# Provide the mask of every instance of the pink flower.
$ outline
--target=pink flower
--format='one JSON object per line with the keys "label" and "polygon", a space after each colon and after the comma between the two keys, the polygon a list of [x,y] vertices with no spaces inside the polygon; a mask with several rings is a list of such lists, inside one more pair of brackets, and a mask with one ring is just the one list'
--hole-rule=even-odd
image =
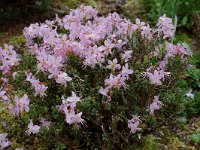
{"label": "pink flower", "polygon": [[47,61],[48,61],[48,54],[46,52],[42,51],[43,52],[37,52],[37,57],[36,55],[37,61],[37,69],[42,71],[43,72],[47,71],[50,66]]}
{"label": "pink flower", "polygon": [[82,116],[82,112],[76,114],[75,110],[76,104],[77,102],[81,101],[79,97],[77,97],[75,93],[72,90],[72,96],[67,98],[66,100],[63,96],[62,99],[62,105],[58,106],[57,108],[62,112],[65,114],[66,122],[71,125],[72,124],[77,124],[82,123],[85,121],[80,117]]}
{"label": "pink flower", "polygon": [[19,99],[18,96],[15,96],[14,99],[14,105],[10,104],[9,106],[9,110],[11,114],[15,116],[19,116],[21,114],[25,111],[25,112],[29,112],[29,100],[27,95],[25,93],[24,96]]}
{"label": "pink flower", "polygon": [[115,58],[113,61],[109,60],[108,59],[108,64],[107,68],[113,70],[113,71],[117,69],[120,69],[122,67],[120,66],[122,65],[118,64],[118,60]]}
{"label": "pink flower", "polygon": [[0,136],[0,141],[1,141],[5,140],[8,134],[6,133],[1,133]]}
{"label": "pink flower", "polygon": [[193,95],[191,88],[186,94],[187,97],[193,99],[194,99],[194,93]]}
{"label": "pink flower", "polygon": [[159,110],[162,105],[162,102],[158,100],[159,98],[159,96],[154,96],[154,100],[153,101],[150,105],[149,107],[150,111],[150,115],[154,115],[154,111],[157,110]]}
{"label": "pink flower", "polygon": [[117,77],[112,74],[109,75],[111,76],[107,79],[105,79],[105,85],[110,86],[108,87],[113,87],[117,85],[118,83],[118,77]]}
{"label": "pink flower", "polygon": [[24,148],[23,147],[19,147],[14,150],[24,150]]}
{"label": "pink flower", "polygon": [[70,106],[70,108],[75,108],[76,107],[76,103],[80,101],[81,101],[79,97],[77,97],[75,93],[72,91],[72,96],[67,98],[68,106]]}
{"label": "pink flower", "polygon": [[33,123],[31,119],[30,122],[28,125],[28,130],[26,130],[26,132],[30,137],[31,133],[33,134],[37,134],[39,132],[40,128],[41,127],[37,125],[33,125]]}
{"label": "pink flower", "polygon": [[2,73],[5,74],[9,72],[12,67],[18,65],[20,60],[17,55],[15,51],[13,50],[13,46],[5,44],[4,47],[4,48],[3,50],[0,46],[0,70],[2,70]]}
{"label": "pink flower", "polygon": [[3,101],[6,101],[10,99],[6,96],[6,91],[2,90],[2,88],[0,88],[0,102],[2,98]]}
{"label": "pink flower", "polygon": [[159,64],[159,69],[160,69],[164,70],[167,64],[168,64],[168,60],[165,60],[161,61],[157,64]]}
{"label": "pink flower", "polygon": [[1,82],[2,80],[3,84],[9,83],[8,82],[8,78],[5,78],[1,77],[0,80]]}
{"label": "pink flower", "polygon": [[85,121],[80,117],[82,116],[82,112],[81,112],[77,114],[71,113],[73,114],[69,113],[67,119],[66,117],[66,122],[71,125],[72,124],[77,124],[82,123]]}
{"label": "pink flower", "polygon": [[101,87],[99,91],[99,93],[105,96],[108,96],[109,88],[110,87],[103,88]]}
{"label": "pink flower", "polygon": [[51,121],[48,121],[43,118],[42,117],[40,121],[41,123],[41,127],[46,127],[49,131],[50,124],[51,126]]}
{"label": "pink flower", "polygon": [[128,128],[131,130],[130,133],[136,133],[136,132],[141,130],[141,128],[138,128],[138,126],[141,120],[140,120],[138,116],[134,115],[131,117],[134,117],[130,120],[128,120]]}
{"label": "pink flower", "polygon": [[72,80],[72,78],[68,76],[68,74],[64,72],[61,72],[57,77],[56,82],[61,84],[65,86],[66,86],[66,82],[68,82]]}
{"label": "pink flower", "polygon": [[45,92],[46,91],[48,87],[47,87],[41,83],[37,78],[36,80],[34,76],[32,76],[32,73],[26,73],[25,71],[25,73],[27,77],[26,76],[26,81],[29,81],[34,88],[35,90],[34,96],[35,94],[35,96],[40,95],[40,97],[46,95]]}
{"label": "pink flower", "polygon": [[135,31],[136,30],[141,30],[143,26],[144,28],[145,24],[145,23],[140,21],[140,19],[136,18],[136,25],[135,23],[133,27]]}
{"label": "pink flower", "polygon": [[120,40],[118,40],[116,46],[117,48],[121,49],[123,45],[125,45],[127,42]]}
{"label": "pink flower", "polygon": [[27,73],[25,70],[26,80],[27,81],[31,81],[32,73]]}
{"label": "pink flower", "polygon": [[128,63],[126,63],[125,66],[122,67],[122,69],[121,73],[122,77],[126,77],[124,78],[128,79],[130,74],[133,74],[133,70],[128,68],[128,66],[129,68]]}
{"label": "pink flower", "polygon": [[100,48],[102,52],[103,51],[105,55],[112,54],[112,49],[114,48],[115,44],[114,44],[109,40],[105,40],[104,43],[105,46],[101,46]]}
{"label": "pink flower", "polygon": [[47,87],[44,85],[40,83],[35,85],[34,84],[35,91],[34,96],[40,95],[40,97],[47,95],[45,93],[45,91],[46,91],[48,87]]}
{"label": "pink flower", "polygon": [[12,74],[13,80],[17,80],[16,79],[17,72],[13,72]]}
{"label": "pink flower", "polygon": [[163,16],[159,18],[157,25],[158,29],[158,36],[159,36],[163,35],[163,39],[170,38],[174,36],[174,26],[171,18],[166,17],[166,15],[163,15]]}
{"label": "pink flower", "polygon": [[6,138],[8,134],[6,133],[1,133],[0,136],[0,149],[4,149],[11,145],[13,143],[11,142]]}
{"label": "pink flower", "polygon": [[2,66],[0,66],[0,70],[2,70],[2,74],[5,74],[9,72],[11,68],[10,67],[8,63],[9,62],[4,61]]}
{"label": "pink flower", "polygon": [[122,58],[126,61],[124,62],[128,62],[128,61],[132,56],[133,51],[131,50],[127,51],[125,51],[125,52],[122,56]]}
{"label": "pink flower", "polygon": [[188,56],[192,55],[192,52],[190,51],[186,51],[186,50],[181,44],[177,44],[175,47],[175,54],[183,57],[184,56]]}
{"label": "pink flower", "polygon": [[147,72],[147,75],[149,79],[151,84],[158,85],[162,85],[161,79],[163,78],[163,75],[158,72],[160,71],[154,70],[154,73]]}
{"label": "pink flower", "polygon": [[25,93],[24,95],[20,100],[20,109],[21,113],[22,111],[29,112],[29,100],[27,95]]}

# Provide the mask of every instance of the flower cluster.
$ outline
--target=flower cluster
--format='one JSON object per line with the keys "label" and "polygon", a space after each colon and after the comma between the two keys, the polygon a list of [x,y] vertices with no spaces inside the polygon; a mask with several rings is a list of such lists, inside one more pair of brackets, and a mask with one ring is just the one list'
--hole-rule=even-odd
{"label": "flower cluster", "polygon": [[165,39],[170,37],[173,37],[174,35],[174,29],[175,31],[173,23],[171,18],[166,17],[166,15],[162,15],[164,16],[160,17],[157,24],[158,28],[158,36],[161,36],[162,34],[164,40]]}
{"label": "flower cluster", "polygon": [[30,137],[31,132],[33,134],[37,134],[39,131],[40,130],[40,126],[37,125],[33,125],[33,121],[31,119],[30,122],[28,125],[28,130],[26,132]]}
{"label": "flower cluster", "polygon": [[[125,86],[125,81],[128,80],[129,76],[130,75],[134,72],[133,71],[132,69],[129,69],[129,67],[127,63],[126,62],[125,66],[122,66],[122,68],[120,72],[115,76],[112,74],[109,75],[111,76],[107,79],[105,79],[105,83],[106,87],[103,89],[101,86],[101,90],[100,88],[99,93],[101,93],[103,95],[108,97],[110,101],[111,98],[111,95],[108,95],[108,94],[112,89],[113,88],[118,88],[118,89],[123,86]],[[114,64],[114,67],[115,65],[118,69],[120,65],[118,64]],[[112,70],[113,66],[112,68],[113,64],[109,65],[108,65],[110,69],[110,65]]]}
{"label": "flower cluster", "polygon": [[154,96],[154,100],[153,101],[150,105],[149,107],[150,113],[150,115],[154,115],[154,111],[157,110],[159,110],[162,105],[162,102],[158,100],[159,98],[159,96]]}
{"label": "flower cluster", "polygon": [[41,125],[40,126],[38,125],[34,125],[32,120],[31,119],[28,125],[28,130],[27,128],[26,132],[30,137],[31,134],[35,134],[39,133],[40,129],[43,127],[47,128],[45,129],[49,129],[49,128],[51,124],[51,122],[46,120],[47,119],[41,118],[40,123],[41,121]]}
{"label": "flower cluster", "polygon": [[0,101],[4,100],[2,101],[8,101],[9,99],[6,94],[6,91],[2,90],[2,88],[0,88]]}
{"label": "flower cluster", "polygon": [[141,130],[141,128],[138,128],[138,126],[141,121],[138,116],[134,115],[132,115],[132,119],[130,120],[128,120],[128,129],[129,127],[131,131],[130,132],[130,133],[134,133]]}
{"label": "flower cluster", "polygon": [[35,94],[34,93],[35,96],[40,95],[40,97],[45,95],[45,91],[46,91],[48,87],[47,87],[38,80],[40,79],[35,79],[35,77],[31,74],[33,73],[26,73],[25,71],[25,73],[27,77],[26,76],[26,81],[29,81],[31,84],[33,88],[34,86]]}
{"label": "flower cluster", "polygon": [[13,115],[16,116],[18,116],[24,112],[29,112],[29,100],[27,95],[25,93],[24,96],[19,99],[18,96],[15,96],[14,99],[14,105],[10,103],[8,107],[9,112]]}
{"label": "flower cluster", "polygon": [[65,119],[68,124],[76,124],[83,123],[84,120],[81,118],[82,114],[82,112],[78,113],[75,112],[75,109],[77,102],[81,101],[79,97],[78,98],[74,92],[72,92],[72,96],[67,98],[66,100],[63,95],[62,100],[62,105],[60,105],[59,104],[58,109],[65,114]]}
{"label": "flower cluster", "polygon": [[5,44],[4,47],[4,48],[3,50],[1,46],[0,49],[0,71],[2,71],[2,74],[5,74],[9,72],[13,66],[15,66],[19,64],[20,59],[17,55],[16,51],[12,49],[14,48],[14,47],[10,45]]}
{"label": "flower cluster", "polygon": [[1,133],[0,136],[0,149],[4,149],[11,145],[13,143],[11,142],[6,138],[8,134],[6,133]]}
{"label": "flower cluster", "polygon": [[[169,72],[165,72],[167,64],[168,64],[169,58],[172,58],[176,56],[184,57],[185,56],[190,56],[191,54],[192,53],[188,51],[182,46],[180,44],[174,45],[170,43],[166,42],[165,45],[164,51],[165,53],[163,59],[160,61],[158,61],[158,65],[156,69],[156,67],[154,67],[155,69],[153,73],[150,72],[151,68],[146,69],[148,70],[146,74],[149,79],[151,84],[158,85],[162,85],[162,81],[164,81],[165,77],[165,76],[169,76],[170,74]],[[158,57],[161,52],[163,47],[161,46],[160,48],[156,47],[156,56]]]}

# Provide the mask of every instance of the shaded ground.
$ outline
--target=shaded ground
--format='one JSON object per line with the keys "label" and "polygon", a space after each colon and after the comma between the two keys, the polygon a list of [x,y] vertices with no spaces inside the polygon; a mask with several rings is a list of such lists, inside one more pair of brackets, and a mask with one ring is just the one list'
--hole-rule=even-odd
{"label": "shaded ground", "polygon": [[7,24],[4,26],[0,26],[0,44],[6,43],[9,42],[10,38],[14,36],[18,36],[21,35],[22,31],[25,26],[26,26],[28,25],[23,22],[18,23],[20,24]]}
{"label": "shaded ground", "polygon": [[11,40],[13,36],[18,36],[22,35],[24,27],[28,26],[32,23],[39,22],[43,22],[45,20],[50,18],[50,15],[45,15],[41,13],[36,13],[38,14],[24,14],[23,17],[19,18],[14,18],[12,21],[4,23],[5,24],[0,24],[0,45],[1,45],[10,41],[10,38]]}

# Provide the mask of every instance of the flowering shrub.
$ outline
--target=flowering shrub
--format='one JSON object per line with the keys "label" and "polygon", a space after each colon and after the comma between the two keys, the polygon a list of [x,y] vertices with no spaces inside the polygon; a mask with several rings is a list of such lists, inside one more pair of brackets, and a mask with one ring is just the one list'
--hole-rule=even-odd
{"label": "flowering shrub", "polygon": [[[192,53],[180,44],[173,45],[172,41],[175,30],[171,19],[166,17],[165,15],[159,18],[156,29],[152,28],[147,24],[136,18],[136,24],[131,23],[128,19],[123,19],[116,13],[109,14],[105,17],[99,17],[96,10],[88,6],[82,6],[77,9],[70,12],[70,14],[61,19],[57,15],[55,20],[32,24],[24,29],[23,33],[26,39],[26,43],[25,48],[14,50],[14,46],[6,45],[0,49],[1,90],[0,95],[4,112],[9,114],[16,119],[11,124],[4,118],[5,124],[1,126],[6,130],[9,125],[8,133],[15,139],[15,143],[21,143],[29,136],[34,136],[39,138],[36,143],[42,147],[64,147],[73,147],[73,145],[77,145],[81,147],[121,148],[133,143],[139,134],[145,133],[145,126],[148,126],[148,120],[155,115],[160,108],[167,109],[170,105],[169,101],[166,101],[166,91],[169,92],[175,84],[187,64],[187,57]],[[34,142],[29,141],[19,146],[29,147]],[[14,126],[18,127],[13,131]],[[71,141],[69,144],[65,141]]]}

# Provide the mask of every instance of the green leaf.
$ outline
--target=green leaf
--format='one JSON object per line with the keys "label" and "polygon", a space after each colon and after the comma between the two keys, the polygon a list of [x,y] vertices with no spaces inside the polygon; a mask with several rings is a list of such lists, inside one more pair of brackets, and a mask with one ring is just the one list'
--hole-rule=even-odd
{"label": "green leaf", "polygon": [[187,24],[188,20],[188,16],[186,15],[182,20],[181,24],[184,26]]}
{"label": "green leaf", "polygon": [[187,43],[182,43],[182,45],[190,54],[192,51],[190,47]]}

